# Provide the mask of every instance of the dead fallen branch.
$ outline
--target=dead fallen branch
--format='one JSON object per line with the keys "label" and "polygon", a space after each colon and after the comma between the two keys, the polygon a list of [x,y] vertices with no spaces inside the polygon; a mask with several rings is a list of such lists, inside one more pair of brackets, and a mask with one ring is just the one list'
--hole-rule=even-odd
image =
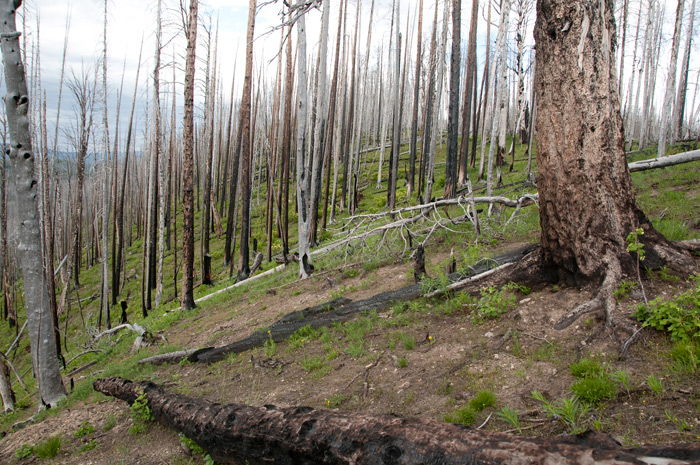
{"label": "dead fallen branch", "polygon": [[634,172],[671,166],[696,161],[700,161],[700,150],[691,151],[667,156],[660,159],[658,158],[638,161],[630,163],[628,165],[630,172]]}
{"label": "dead fallen branch", "polygon": [[156,421],[185,435],[207,450],[213,459],[221,463],[248,463],[252,465],[275,463],[334,464],[458,464],[471,463],[528,464],[532,463],[553,464],[605,463],[611,465],[653,463],[670,463],[687,464],[700,462],[700,445],[687,444],[641,447],[626,449],[607,435],[591,432],[571,437],[536,438],[472,429],[428,419],[404,418],[394,415],[375,415],[298,407],[279,408],[272,405],[254,407],[238,404],[223,405],[170,392],[151,382],[134,382],[119,378],[105,378],[94,381],[94,388],[101,393],[113,396],[132,404],[138,396],[144,395]]}

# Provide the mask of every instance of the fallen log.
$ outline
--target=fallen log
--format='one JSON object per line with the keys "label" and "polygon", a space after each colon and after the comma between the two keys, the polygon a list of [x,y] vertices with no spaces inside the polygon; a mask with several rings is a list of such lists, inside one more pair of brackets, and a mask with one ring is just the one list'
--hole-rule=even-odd
{"label": "fallen log", "polygon": [[591,432],[564,438],[532,438],[491,431],[478,430],[428,419],[399,417],[394,415],[376,415],[299,407],[280,408],[270,405],[255,407],[239,404],[219,404],[170,392],[151,382],[134,382],[120,378],[105,378],[94,381],[94,389],[132,404],[138,396],[144,396],[156,421],[185,435],[205,449],[213,459],[221,463],[277,464],[445,464],[580,464],[604,463],[612,465],[627,464],[700,464],[700,445],[692,444],[641,447],[626,449],[607,435]]}
{"label": "fallen log", "polygon": [[700,150],[695,150],[693,151],[685,152],[673,155],[666,156],[662,158],[656,158],[629,163],[628,165],[630,172],[642,171],[652,169],[660,168],[695,161],[700,161]]}
{"label": "fallen log", "polygon": [[[350,320],[360,314],[373,310],[380,311],[397,302],[415,299],[424,294],[421,284],[414,284],[394,290],[383,292],[366,299],[354,301],[344,298],[340,298],[321,304],[290,313],[274,323],[269,328],[260,330],[241,340],[216,348],[203,348],[189,354],[186,358],[191,362],[202,362],[211,363],[219,361],[232,354],[240,353],[263,345],[269,339],[279,342],[286,340],[299,329],[305,326],[316,328]],[[491,268],[517,261],[535,248],[535,245],[528,245],[494,258],[482,260],[473,267],[468,274],[473,281],[480,274],[488,272]],[[459,273],[449,274],[450,282],[458,282],[463,281],[465,277]],[[433,292],[430,296],[436,295],[449,289]],[[180,361],[176,357],[167,361]]]}

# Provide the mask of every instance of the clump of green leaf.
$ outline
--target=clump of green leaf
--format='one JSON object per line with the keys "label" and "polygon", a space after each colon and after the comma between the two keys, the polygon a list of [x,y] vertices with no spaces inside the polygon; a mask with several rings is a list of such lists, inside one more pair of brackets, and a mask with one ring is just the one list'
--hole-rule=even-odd
{"label": "clump of green leaf", "polygon": [[656,394],[659,399],[662,397],[665,390],[665,386],[662,379],[658,377],[653,373],[648,376],[646,380],[647,384],[652,391],[656,393]]}
{"label": "clump of green leaf", "polygon": [[90,434],[94,433],[95,429],[95,428],[88,420],[82,422],[78,428],[73,434],[75,438],[81,438]]}
{"label": "clump of green leaf", "polygon": [[33,448],[31,445],[27,444],[23,444],[22,446],[16,449],[15,450],[15,457],[19,459],[28,458],[32,456],[34,452]]}
{"label": "clump of green leaf", "polygon": [[627,298],[630,296],[630,292],[638,285],[634,281],[624,280],[617,285],[613,292],[614,297],[619,301]]}
{"label": "clump of green leaf", "polygon": [[672,341],[687,341],[692,339],[700,340],[700,282],[692,288],[683,293],[665,301],[659,297],[651,301],[648,306],[640,305],[634,315],[642,324],[660,331],[669,331]]}
{"label": "clump of green leaf", "polygon": [[214,465],[215,462],[207,451],[200,446],[193,440],[181,433],[179,434],[180,442],[185,448],[189,449],[192,453],[197,454],[202,454],[205,465]]}
{"label": "clump of green leaf", "polygon": [[90,450],[96,449],[99,445],[95,440],[91,438],[77,450],[80,453],[86,452]]}
{"label": "clump of green leaf", "polygon": [[319,333],[317,329],[312,328],[310,324],[298,329],[298,330],[290,336],[288,341],[290,348],[298,348],[305,344],[308,341],[317,337],[318,337]]}
{"label": "clump of green leaf", "polygon": [[151,421],[154,419],[150,408],[148,404],[148,400],[144,392],[141,392],[133,402],[130,408],[131,412],[131,416],[133,423],[128,430],[130,434],[136,435],[144,433],[148,428],[147,422]]}
{"label": "clump of green leaf", "polygon": [[481,296],[477,303],[477,310],[472,318],[476,322],[483,322],[484,320],[497,318],[501,315],[514,309],[516,304],[517,298],[515,292],[517,291],[523,294],[529,294],[530,289],[512,282],[498,289],[492,285],[481,290]]}

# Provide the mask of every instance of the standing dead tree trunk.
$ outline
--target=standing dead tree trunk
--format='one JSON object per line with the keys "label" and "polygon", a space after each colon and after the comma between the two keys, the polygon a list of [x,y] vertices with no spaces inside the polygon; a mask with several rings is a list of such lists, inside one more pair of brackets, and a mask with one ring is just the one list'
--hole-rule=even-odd
{"label": "standing dead tree trunk", "polygon": [[183,277],[181,297],[182,301],[182,307],[187,310],[195,307],[193,295],[194,249],[194,187],[193,183],[194,153],[194,129],[193,118],[194,82],[196,47],[198,4],[198,0],[190,0],[189,13],[185,30],[187,31],[187,43],[184,98],[184,117],[183,140],[184,147],[183,160]]}
{"label": "standing dead tree trunk", "polygon": [[243,93],[241,104],[239,129],[241,142],[240,146],[241,178],[241,232],[240,255],[238,274],[238,281],[246,279],[250,275],[249,258],[249,230],[251,185],[250,176],[251,154],[251,110],[252,76],[253,46],[255,19],[256,0],[249,0],[249,14],[247,30],[246,59]]}
{"label": "standing dead tree trunk", "polygon": [[461,0],[452,0],[452,28],[453,32],[450,65],[449,113],[448,126],[445,181],[444,198],[452,198],[456,195],[459,152],[458,138],[459,122],[459,99],[460,87],[461,51]]}
{"label": "standing dead tree trunk", "polygon": [[39,226],[39,185],[34,176],[35,162],[28,119],[29,101],[19,39],[21,33],[17,32],[15,24],[16,11],[21,5],[21,0],[5,0],[0,3],[0,38],[7,94],[5,104],[10,135],[10,156],[17,206],[17,256],[23,278],[31,349],[32,365],[37,382],[41,404],[55,406],[66,394],[62,381],[55,339],[53,335],[53,323],[44,271],[41,244],[41,230]]}
{"label": "standing dead tree trunk", "polygon": [[414,82],[414,88],[411,127],[409,154],[409,171],[407,187],[407,197],[409,199],[415,187],[415,168],[417,152],[418,120],[418,112],[420,93],[420,82],[422,58],[422,29],[423,7],[423,0],[420,0],[418,10],[418,23],[416,57],[416,66]]}
{"label": "standing dead tree trunk", "polygon": [[452,464],[481,463],[523,464],[538,463],[606,463],[612,465],[643,463],[669,463],[664,459],[700,460],[700,447],[696,445],[656,446],[625,449],[607,435],[596,433],[586,433],[569,438],[533,438],[467,428],[428,419],[406,418],[393,415],[375,415],[296,407],[279,408],[275,406],[254,407],[238,404],[223,405],[168,392],[152,382],[135,383],[121,378],[105,378],[94,381],[95,390],[133,404],[138,396],[144,395],[154,418],[162,424],[182,433],[206,449],[213,459],[221,463],[249,463],[253,465],[272,463],[339,464],[363,463],[368,465],[428,463]]}
{"label": "standing dead tree trunk", "polygon": [[[666,148],[667,135],[671,125],[675,92],[677,62],[681,31],[684,6],[685,0],[678,0],[675,25],[673,34],[671,54],[668,76],[666,82],[665,96],[663,102],[661,120],[659,130],[659,138],[657,154],[659,158],[665,156]],[[671,136],[671,145],[675,142]]]}

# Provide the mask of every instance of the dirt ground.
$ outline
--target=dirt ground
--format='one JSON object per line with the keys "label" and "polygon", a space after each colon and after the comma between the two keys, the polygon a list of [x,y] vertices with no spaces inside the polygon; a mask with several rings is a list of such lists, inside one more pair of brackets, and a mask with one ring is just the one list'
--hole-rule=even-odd
{"label": "dirt ground", "polygon": [[[295,349],[288,343],[277,343],[275,350],[256,349],[210,365],[187,363],[161,366],[150,378],[179,393],[223,403],[298,405],[375,413],[393,413],[439,419],[465,405],[478,391],[488,389],[496,395],[497,405],[480,413],[474,427],[511,432],[514,428],[494,413],[507,405],[520,411],[522,434],[542,436],[567,434],[565,425],[549,417],[531,394],[535,389],[553,401],[571,396],[572,377],[568,367],[581,357],[594,357],[612,370],[627,370],[632,381],[631,388],[591,411],[585,424],[598,427],[625,445],[700,441],[700,376],[676,376],[669,368],[669,338],[646,328],[627,361],[618,360],[620,342],[611,331],[604,332],[582,347],[581,343],[604,325],[600,314],[589,314],[562,331],[553,330],[553,323],[571,309],[591,298],[590,290],[543,285],[527,295],[517,293],[516,308],[498,319],[475,325],[468,305],[447,313],[441,310],[442,301],[424,302],[421,307],[409,303],[376,314],[371,332],[364,336],[364,353],[353,359],[341,328],[332,329],[324,342],[319,336]],[[151,422],[144,433],[134,434],[127,432],[133,423],[128,405],[116,399],[76,406],[0,439],[0,463],[42,463],[38,458],[18,459],[14,452],[24,444],[34,444],[56,433],[63,438],[60,454],[48,464],[171,464],[204,463],[202,457],[183,446],[177,434]],[[252,302],[245,298],[217,306],[216,311],[199,314],[194,327],[177,324],[165,333],[168,344],[183,347],[222,345],[241,338],[269,325],[284,314],[329,300],[342,289],[345,297],[356,300],[412,283],[410,265],[401,262],[366,272],[356,266],[357,273],[337,270],[275,289]],[[683,280],[667,281],[656,279],[645,282],[648,297],[675,295],[688,286]],[[629,314],[643,298],[638,291],[619,303],[616,318],[634,323]],[[654,372],[665,383],[662,394],[651,392],[645,379]],[[78,440],[73,434],[86,419],[96,428],[94,433]],[[412,349],[399,342],[406,335],[414,341]],[[308,360],[321,360],[321,368],[309,369]],[[79,451],[91,439],[96,445],[93,450]],[[393,325],[400,315],[409,316],[404,325]],[[679,418],[686,422],[686,428],[679,428]],[[621,331],[618,338],[629,336]],[[157,348],[143,349],[155,353]]]}

